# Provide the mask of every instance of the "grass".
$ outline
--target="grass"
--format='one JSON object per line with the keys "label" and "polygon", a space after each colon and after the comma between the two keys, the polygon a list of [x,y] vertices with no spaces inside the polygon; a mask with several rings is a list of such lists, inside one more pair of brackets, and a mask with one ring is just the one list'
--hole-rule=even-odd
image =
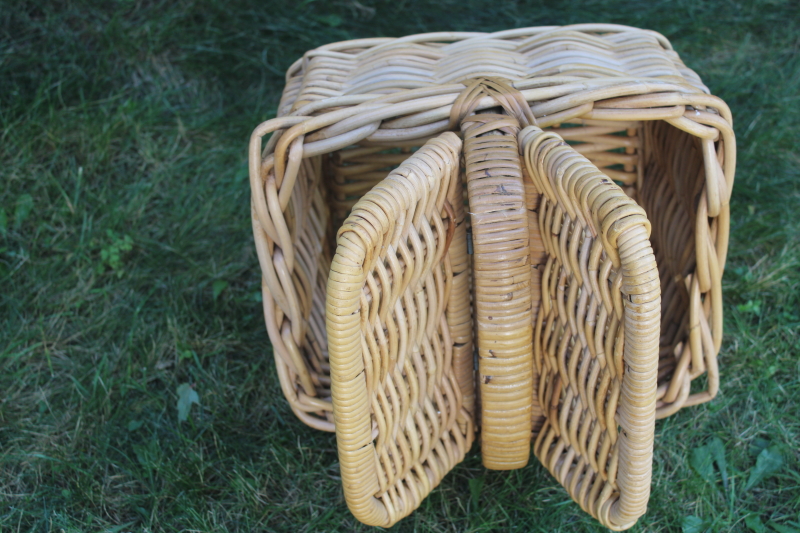
{"label": "grass", "polygon": [[[557,4],[447,0],[426,4],[404,1],[107,1],[0,2],[0,419],[0,531],[364,531],[343,505],[333,435],[317,433],[296,421],[280,395],[258,301],[259,272],[251,238],[245,157],[249,131],[275,111],[285,69],[306,50],[334,40],[441,30],[496,30],[520,26],[605,21],[655,29],[667,35],[683,58],[734,111],[740,160],[732,202],[732,240],[725,280],[725,339],[721,354],[722,384],[718,399],[658,423],[651,508],[633,531],[800,531],[800,216],[800,10],[796,1],[650,1],[598,0]],[[475,449],[414,514],[392,529],[399,531],[600,531],[538,464],[510,473],[484,471]],[[716,438],[723,444],[729,481],[724,487],[713,470],[704,479],[691,459]],[[201,403],[184,423],[177,422],[177,386],[193,382]],[[763,449],[775,450],[783,465],[750,488],[745,488]]]}

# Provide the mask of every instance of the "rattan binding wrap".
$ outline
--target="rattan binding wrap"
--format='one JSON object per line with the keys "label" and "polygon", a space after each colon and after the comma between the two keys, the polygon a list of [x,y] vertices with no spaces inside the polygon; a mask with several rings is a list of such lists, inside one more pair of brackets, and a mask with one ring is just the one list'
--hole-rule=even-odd
{"label": "rattan binding wrap", "polygon": [[[484,467],[500,470],[520,468],[527,464],[530,454],[530,437],[534,420],[542,416],[534,390],[537,377],[532,359],[533,293],[529,247],[530,235],[517,136],[521,126],[536,122],[527,103],[518,91],[499,78],[479,78],[465,82],[466,86],[452,107],[450,115],[451,124],[460,126],[464,140],[465,177],[470,217],[473,252],[473,298],[478,365],[478,381],[480,390],[481,450]],[[472,114],[482,97],[489,95],[496,97],[503,110]]]}
{"label": "rattan binding wrap", "polygon": [[649,497],[655,420],[660,314],[660,283],[655,258],[649,241],[650,225],[644,210],[607,177],[554,133],[530,126],[521,133],[527,171],[537,190],[543,192],[538,214],[548,260],[542,272],[542,305],[535,331],[535,362],[541,376],[539,395],[547,417],[534,445],[534,453],[583,508],[612,530],[629,529],[645,511]]}
{"label": "rattan binding wrap", "polygon": [[[467,272],[463,211],[460,221],[452,206],[462,203],[463,194],[458,174],[461,140],[450,132],[430,141],[370,191],[357,204],[337,234],[337,245],[328,280],[326,311],[334,414],[339,459],[346,502],[354,516],[366,524],[388,527],[414,510],[450,469],[463,459],[473,440],[473,415],[462,404],[462,398],[472,394],[472,353],[454,351],[455,339],[471,329],[468,286],[454,284],[454,277]],[[462,245],[452,245],[459,224]]]}
{"label": "rattan binding wrap", "polygon": [[[542,128],[552,128],[610,177],[644,207],[653,226],[651,240],[659,266],[663,293],[657,417],[667,416],[684,406],[707,401],[717,393],[719,380],[716,359],[722,336],[721,277],[725,262],[730,221],[728,205],[736,160],[731,114],[724,102],[710,95],[694,72],[685,67],[664,37],[654,32],[616,25],[591,24],[563,27],[526,28],[495,33],[443,33],[334,43],[309,52],[289,69],[278,117],[258,126],[251,137],[250,154],[253,229],[263,277],[264,315],[283,392],[297,416],[309,426],[334,431],[330,397],[330,373],[322,308],[334,232],[361,194],[373,187],[414,148],[443,131],[460,128],[450,119],[453,105],[466,86],[461,81],[483,76],[504,78],[521,93]],[[502,105],[494,95],[484,95],[472,111],[479,112]],[[707,373],[707,390],[692,392],[691,382]],[[536,200],[527,194],[529,219],[537,220]],[[272,132],[265,147],[261,140]]]}
{"label": "rattan binding wrap", "polygon": [[531,291],[529,233],[517,139],[520,124],[512,117],[481,112],[462,121],[465,149],[466,182],[472,231],[475,337],[478,351],[481,425],[481,451],[484,467],[501,470],[520,468],[527,464],[530,453],[530,437],[532,429],[533,381]]}

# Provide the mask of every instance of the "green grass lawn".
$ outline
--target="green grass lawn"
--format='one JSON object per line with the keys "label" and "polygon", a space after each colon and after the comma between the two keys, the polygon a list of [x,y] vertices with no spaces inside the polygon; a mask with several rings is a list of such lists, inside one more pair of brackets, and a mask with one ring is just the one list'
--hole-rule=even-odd
{"label": "green grass lawn", "polygon": [[[334,435],[315,432],[296,420],[281,396],[260,308],[260,274],[251,237],[246,152],[250,130],[275,112],[286,68],[306,50],[331,41],[442,30],[499,30],[513,27],[584,22],[619,22],[662,32],[714,93],[726,100],[734,113],[739,159],[732,205],[732,239],[725,279],[725,339],[720,356],[722,383],[718,399],[657,423],[653,486],[649,512],[632,531],[711,531],[800,532],[800,189],[800,4],[797,0],[641,1],[538,2],[449,0],[434,2],[184,0],[0,2],[0,485],[0,531],[215,531],[367,531],[346,510],[340,485]],[[399,531],[600,531],[538,463],[514,472],[486,472],[475,448],[413,514],[392,529]],[[183,424],[177,420],[177,388],[184,383],[194,383],[201,404]],[[692,460],[719,442],[724,450],[727,479]]]}

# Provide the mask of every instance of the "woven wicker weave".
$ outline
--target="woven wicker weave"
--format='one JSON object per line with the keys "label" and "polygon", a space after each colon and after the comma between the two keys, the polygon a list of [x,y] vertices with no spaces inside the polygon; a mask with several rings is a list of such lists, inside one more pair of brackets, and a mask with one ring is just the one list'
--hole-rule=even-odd
{"label": "woven wicker weave", "polygon": [[453,278],[467,269],[466,247],[450,247],[458,224],[465,226],[452,209],[463,197],[457,168],[461,141],[451,132],[430,141],[369,192],[357,204],[338,233],[336,250],[328,280],[326,314],[337,443],[345,497],[353,515],[366,524],[388,527],[412,511],[451,468],[462,459],[473,442],[473,415],[463,407],[461,386],[472,388],[472,353],[460,358],[453,352],[454,338],[464,329],[471,329],[470,315],[461,311],[469,306],[469,292],[454,290]]}
{"label": "woven wicker weave", "polygon": [[564,142],[557,134],[530,127],[522,131],[526,167],[535,187],[543,193],[539,211],[547,258],[542,274],[542,305],[535,331],[535,363],[541,375],[540,402],[546,407],[545,422],[534,445],[534,453],[584,509],[610,529],[627,529],[645,512],[649,496],[655,416],[660,314],[660,284],[655,258],[649,241],[650,225],[644,210],[589,161]]}

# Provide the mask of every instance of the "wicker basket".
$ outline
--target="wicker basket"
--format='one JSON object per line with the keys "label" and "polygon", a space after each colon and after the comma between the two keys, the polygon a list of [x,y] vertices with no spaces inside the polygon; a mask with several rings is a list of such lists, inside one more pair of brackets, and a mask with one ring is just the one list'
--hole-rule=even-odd
{"label": "wicker basket", "polygon": [[[466,146],[486,133],[469,134],[478,114],[504,114],[517,122],[493,129],[524,153],[533,137],[513,134],[536,117],[537,125],[557,133],[642,206],[652,227],[650,237],[659,275],[661,296],[657,380],[651,387],[653,416],[665,417],[683,407],[710,400],[718,391],[717,355],[722,335],[721,284],[729,234],[729,201],[735,166],[735,145],[729,108],[704,87],[695,73],[684,66],[663,35],[611,24],[519,29],[496,33],[445,33],[351,41],[328,45],[309,52],[291,67],[277,117],[258,126],[251,137],[250,153],[253,229],[261,268],[265,319],[283,392],[297,416],[309,426],[337,433],[342,420],[331,401],[331,363],[325,320],[325,295],[337,231],[361,196],[371,190],[427,140],[445,131],[462,130]],[[527,462],[527,453],[519,441],[509,444],[513,458],[492,457],[492,446],[503,446],[502,438],[491,430],[492,422],[513,413],[520,433],[538,438],[533,450],[564,484],[571,468],[545,446],[554,427],[552,416],[570,417],[554,406],[553,371],[541,357],[513,375],[520,395],[531,399],[517,404],[488,391],[487,357],[481,352],[477,377],[483,397],[478,402],[467,382],[473,377],[456,373],[463,408],[474,417],[480,410],[485,464],[494,468],[514,468]],[[526,163],[515,162],[521,176],[505,170],[504,177],[524,186],[512,193],[527,209],[527,242],[515,246],[529,274],[529,308],[517,310],[529,325],[513,322],[518,339],[543,329],[536,321],[553,310],[539,288],[539,279],[555,252],[539,229],[554,214],[541,213],[538,180],[543,184],[550,176],[524,178]],[[573,475],[568,490],[608,527],[623,528],[638,516],[635,505],[622,498],[604,466],[590,474],[609,483],[588,500]],[[467,193],[476,250],[471,267],[453,278],[453,288],[474,293],[477,350],[488,349],[483,309],[493,291],[480,289],[479,224],[474,220],[481,197]],[[468,332],[452,343],[454,360],[465,361],[473,350]],[[692,381],[706,374],[706,390],[692,391]],[[610,427],[622,411],[608,407]],[[472,173],[467,155],[465,180],[469,191]],[[408,505],[389,513],[395,519],[408,513]],[[624,276],[615,275],[617,294],[630,294],[620,289]],[[546,204],[570,211],[545,194]],[[493,90],[494,84],[514,87],[510,92]],[[492,401],[504,413],[491,411]]]}

